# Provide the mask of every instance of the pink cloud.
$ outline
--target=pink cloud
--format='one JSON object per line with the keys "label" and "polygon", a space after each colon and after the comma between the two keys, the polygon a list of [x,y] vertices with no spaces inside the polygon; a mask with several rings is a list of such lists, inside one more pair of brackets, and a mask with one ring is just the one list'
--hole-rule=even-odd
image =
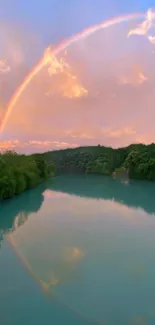
{"label": "pink cloud", "polygon": [[18,140],[9,140],[7,141],[0,141],[0,151],[2,152],[6,150],[14,150],[18,152],[27,152],[25,153],[34,152],[44,152],[44,151],[60,149],[67,148],[72,148],[80,146],[76,143],[73,143],[53,141],[47,141],[31,140],[26,142],[22,142]]}
{"label": "pink cloud", "polygon": [[125,136],[135,135],[136,134],[136,130],[135,130],[131,127],[125,127],[121,129],[104,129],[102,130],[102,134],[108,136],[106,137],[115,138],[123,138]]}
{"label": "pink cloud", "polygon": [[121,76],[119,79],[119,84],[122,85],[126,85],[128,84],[134,86],[140,85],[147,81],[148,79],[137,65],[136,67],[132,67],[134,68],[132,72],[128,75]]}
{"label": "pink cloud", "polygon": [[5,62],[6,61],[0,60],[0,73],[6,73],[10,71],[10,66]]}
{"label": "pink cloud", "polygon": [[94,139],[95,135],[95,133],[94,132],[89,130],[89,126],[87,131],[87,127],[86,126],[85,131],[83,130],[84,131],[80,130],[68,130],[64,133],[70,138],[86,139]]}

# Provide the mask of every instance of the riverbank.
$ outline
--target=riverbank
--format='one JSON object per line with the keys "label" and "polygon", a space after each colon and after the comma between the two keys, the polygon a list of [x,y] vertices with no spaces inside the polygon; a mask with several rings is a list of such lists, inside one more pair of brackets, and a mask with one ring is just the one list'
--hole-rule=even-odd
{"label": "riverbank", "polygon": [[0,200],[3,200],[11,198],[16,195],[20,194],[29,189],[33,188],[37,186],[50,176],[55,175],[55,165],[51,162],[47,162],[41,154],[30,155],[28,156],[24,155],[20,155],[12,151],[8,151],[0,155]]}

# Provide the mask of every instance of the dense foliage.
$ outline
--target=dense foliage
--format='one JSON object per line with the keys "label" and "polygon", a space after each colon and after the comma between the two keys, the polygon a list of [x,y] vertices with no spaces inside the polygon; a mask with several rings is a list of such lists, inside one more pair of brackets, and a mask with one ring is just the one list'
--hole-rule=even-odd
{"label": "dense foliage", "polygon": [[126,147],[117,149],[113,149],[109,147],[99,146],[81,147],[73,149],[68,149],[49,152],[44,154],[45,159],[49,162],[54,161],[57,167],[57,173],[68,172],[76,172],[95,173],[107,175],[112,175],[114,172],[117,177],[117,174],[125,174],[129,176],[130,178],[148,180],[155,180],[155,144],[147,145],[140,144],[137,144]]}
{"label": "dense foliage", "polygon": [[52,162],[48,163],[41,154],[32,155],[28,156],[24,155],[19,155],[16,153],[11,151],[7,151],[0,155],[0,198],[1,200],[13,197],[13,196],[21,193],[28,189],[30,189],[36,186],[49,176],[55,173],[55,166]]}
{"label": "dense foliage", "polygon": [[136,145],[132,145],[123,148],[115,149],[98,145],[98,146],[81,147],[73,149],[58,150],[41,154],[35,154],[27,156],[25,155],[18,155],[17,153],[10,151],[0,154],[0,198],[1,200],[13,197],[13,196],[21,193],[36,186],[51,175],[55,175],[56,169],[58,174],[66,172],[95,173],[99,174],[120,176],[125,175],[132,179],[155,180],[155,144],[148,145],[138,144]]}

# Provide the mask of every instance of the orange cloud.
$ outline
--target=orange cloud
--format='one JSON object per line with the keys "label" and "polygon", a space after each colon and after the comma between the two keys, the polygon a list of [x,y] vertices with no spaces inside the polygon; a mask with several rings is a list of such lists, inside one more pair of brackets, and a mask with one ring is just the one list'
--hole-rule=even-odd
{"label": "orange cloud", "polygon": [[0,141],[0,151],[11,149],[13,149],[21,145],[19,140],[9,140],[7,141]]}
{"label": "orange cloud", "polygon": [[73,70],[67,61],[63,58],[58,59],[52,54],[52,50],[49,48],[47,48],[44,55],[44,60],[50,63],[50,65],[48,69],[49,76],[52,77],[57,74],[61,77],[57,79],[57,81],[53,86],[53,81],[52,83],[52,87],[47,91],[46,95],[51,95],[56,94],[61,95],[68,98],[79,98],[83,96],[87,96],[88,94],[88,90],[81,85],[77,77],[73,72]]}
{"label": "orange cloud", "polygon": [[119,79],[119,84],[124,85],[128,84],[134,86],[140,85],[147,81],[148,79],[137,65],[134,69],[134,70],[130,75],[126,76],[121,76]]}

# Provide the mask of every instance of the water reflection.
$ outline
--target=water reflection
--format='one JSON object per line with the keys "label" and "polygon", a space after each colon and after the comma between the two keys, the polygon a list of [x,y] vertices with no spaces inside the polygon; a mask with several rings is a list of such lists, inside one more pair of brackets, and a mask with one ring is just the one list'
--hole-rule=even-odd
{"label": "water reflection", "polygon": [[155,189],[155,183],[153,182],[134,181],[122,182],[121,180],[108,177],[96,176],[93,175],[73,177],[72,175],[68,175],[66,183],[66,176],[60,176],[52,187],[55,191],[62,192],[70,194],[74,194],[83,197],[87,197],[99,199],[112,200],[125,205],[129,207],[140,208],[149,213],[155,214],[155,195],[154,197]]}
{"label": "water reflection", "polygon": [[[87,176],[83,175],[67,175],[59,176],[53,181],[48,181],[34,190],[27,192],[20,196],[15,197],[13,200],[9,200],[0,204],[0,212],[1,216],[0,221],[0,246],[1,244],[5,233],[11,232],[12,234],[28,220],[29,215],[39,212],[45,199],[49,200],[54,198],[58,200],[67,197],[67,195],[76,195],[76,196],[94,199],[102,199],[113,202],[117,202],[123,206],[129,207],[140,208],[146,212],[151,214],[155,214],[155,202],[154,197],[155,187],[155,183],[147,182],[141,182],[131,181],[126,184],[120,180],[107,177],[97,176],[91,175]],[[120,206],[115,206],[116,210]],[[122,210],[124,214],[125,217],[125,210]],[[53,281],[58,282],[58,279]]]}
{"label": "water reflection", "polygon": [[[8,241],[25,267],[37,282],[45,293],[46,292],[52,290],[52,287],[57,285],[61,282],[65,283],[71,280],[73,276],[76,277],[75,269],[83,258],[85,254],[84,250],[82,248],[75,246],[73,242],[68,247],[68,242],[69,236],[63,239],[59,237],[59,235],[51,237],[52,235],[52,225],[49,224],[49,220],[46,220],[46,215],[43,223],[39,216],[39,212],[45,198],[48,202],[48,198],[53,198],[58,199],[67,196],[63,193],[52,192],[45,184],[34,190],[24,193],[21,197],[17,197],[13,200],[8,201],[1,204],[1,211],[3,218],[2,223],[0,223],[1,231],[1,241],[2,241],[5,233]],[[30,224],[26,222],[31,214]],[[25,225],[24,228],[20,226]],[[47,201],[45,208],[46,210]]]}
{"label": "water reflection", "polygon": [[[114,324],[114,318],[121,325],[143,321],[142,314],[148,314],[153,308],[155,300],[155,280],[154,275],[155,263],[153,259],[155,243],[155,219],[153,215],[155,208],[153,193],[155,189],[155,183],[131,182],[125,185],[118,180],[114,180],[110,178],[94,176],[66,176],[57,177],[54,181],[49,181],[35,190],[25,193],[21,196],[0,205],[0,237],[2,242],[4,233],[14,251],[39,286],[49,299],[55,299],[75,313],[100,324],[104,317],[107,324]],[[142,297],[151,295],[151,301]],[[132,312],[126,307],[130,305]]]}
{"label": "water reflection", "polygon": [[30,214],[34,212],[38,212],[41,207],[44,199],[43,193],[46,189],[46,185],[45,184],[38,187],[38,188],[34,190],[28,191],[19,196],[17,196],[13,199],[5,201],[1,203],[0,204],[0,227],[3,231],[4,232],[13,231],[25,222]]}
{"label": "water reflection", "polygon": [[68,194],[95,199],[114,200],[114,201],[125,205],[129,207],[140,208],[149,213],[155,214],[155,201],[154,197],[155,189],[155,183],[135,181],[131,181],[127,184],[119,180],[115,180],[109,177],[95,176],[68,175],[66,176],[60,176],[56,178],[54,182],[49,181],[38,187],[37,189],[29,191],[21,195],[16,197],[12,200],[7,200],[6,202],[0,203],[0,225],[1,233],[0,238],[2,237],[2,233],[13,231],[21,225],[25,223],[29,215],[40,210],[45,198],[58,197],[64,197]]}
{"label": "water reflection", "polygon": [[[62,242],[59,244],[54,240],[48,240],[48,248],[45,242],[46,238],[44,236],[44,244],[43,241],[43,237],[40,236],[38,241],[40,250],[37,249],[35,241],[26,232],[22,232],[22,236],[19,234],[12,233],[7,234],[7,239],[10,244],[15,251],[18,256],[25,267],[36,281],[44,292],[52,293],[52,288],[58,284],[67,283],[75,279],[76,277],[76,268],[83,258],[85,253],[81,248],[72,246],[68,247]],[[25,239],[30,242],[25,247]],[[52,243],[54,243],[54,247],[52,249]],[[30,253],[30,249],[32,250]],[[57,256],[53,255],[57,254]]]}

